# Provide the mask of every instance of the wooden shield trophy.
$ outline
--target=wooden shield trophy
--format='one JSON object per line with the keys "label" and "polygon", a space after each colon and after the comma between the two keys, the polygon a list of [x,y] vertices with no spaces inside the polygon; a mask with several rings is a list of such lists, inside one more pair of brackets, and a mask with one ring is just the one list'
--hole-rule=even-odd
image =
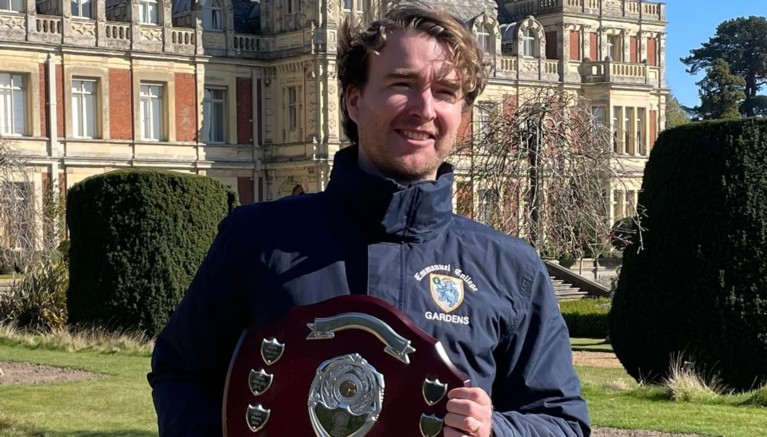
{"label": "wooden shield trophy", "polygon": [[354,437],[415,436],[434,437],[442,434],[448,392],[451,388],[469,386],[468,378],[450,362],[441,344],[421,330],[395,307],[377,298],[353,295],[338,297],[312,305],[294,307],[280,322],[245,330],[233,355],[227,377],[223,405],[223,429],[225,437],[285,437]]}

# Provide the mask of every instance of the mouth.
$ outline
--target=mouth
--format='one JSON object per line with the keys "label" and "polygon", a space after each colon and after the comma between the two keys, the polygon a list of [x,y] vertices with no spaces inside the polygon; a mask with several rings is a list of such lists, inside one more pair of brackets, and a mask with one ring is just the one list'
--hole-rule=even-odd
{"label": "mouth", "polygon": [[435,135],[429,132],[421,130],[401,129],[396,129],[396,132],[405,138],[412,141],[419,141],[432,140],[437,139]]}

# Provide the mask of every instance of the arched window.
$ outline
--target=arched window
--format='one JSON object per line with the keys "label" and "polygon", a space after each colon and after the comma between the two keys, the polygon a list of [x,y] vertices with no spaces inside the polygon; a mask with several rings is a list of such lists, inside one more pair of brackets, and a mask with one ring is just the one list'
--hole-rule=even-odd
{"label": "arched window", "polygon": [[203,28],[207,30],[223,30],[223,9],[220,0],[202,0],[202,20]]}

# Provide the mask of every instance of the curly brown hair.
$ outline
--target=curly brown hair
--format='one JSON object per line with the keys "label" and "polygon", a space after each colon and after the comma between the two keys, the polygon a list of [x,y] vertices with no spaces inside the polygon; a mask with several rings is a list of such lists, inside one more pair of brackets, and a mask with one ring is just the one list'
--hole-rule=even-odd
{"label": "curly brown hair", "polygon": [[341,99],[340,104],[343,116],[342,126],[346,135],[355,144],[359,140],[357,124],[350,118],[346,108],[345,93],[351,87],[362,89],[368,81],[369,59],[371,53],[378,53],[385,47],[388,34],[398,30],[409,30],[425,34],[434,38],[447,49],[451,57],[447,62],[448,67],[441,74],[446,75],[453,71],[457,73],[463,94],[464,108],[469,108],[486,85],[489,71],[489,64],[485,59],[476,38],[467,26],[458,19],[442,9],[411,2],[397,4],[379,20],[373,22],[364,30],[349,18],[345,19],[341,27],[337,54],[338,76],[341,83]]}

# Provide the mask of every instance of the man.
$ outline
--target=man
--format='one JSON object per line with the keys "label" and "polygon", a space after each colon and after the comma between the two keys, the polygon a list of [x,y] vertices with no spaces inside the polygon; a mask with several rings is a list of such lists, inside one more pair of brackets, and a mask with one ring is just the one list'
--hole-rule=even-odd
{"label": "man", "polygon": [[[406,313],[419,327],[442,342],[452,362],[471,377],[473,388],[453,388],[448,394],[444,436],[589,436],[588,412],[572,364],[567,330],[559,313],[548,274],[533,250],[522,242],[452,213],[452,167],[442,162],[454,147],[463,111],[468,110],[486,83],[486,69],[475,38],[461,22],[440,11],[402,4],[363,31],[354,34],[347,21],[341,32],[338,58],[345,131],[354,145],[337,153],[327,191],[242,207],[223,221],[217,237],[181,304],[157,340],[150,377],[162,436],[209,436],[221,434],[221,405],[225,374],[237,340],[244,328],[277,320],[292,306],[310,304],[343,294],[361,293],[382,298]],[[281,430],[287,436],[296,430]]]}

